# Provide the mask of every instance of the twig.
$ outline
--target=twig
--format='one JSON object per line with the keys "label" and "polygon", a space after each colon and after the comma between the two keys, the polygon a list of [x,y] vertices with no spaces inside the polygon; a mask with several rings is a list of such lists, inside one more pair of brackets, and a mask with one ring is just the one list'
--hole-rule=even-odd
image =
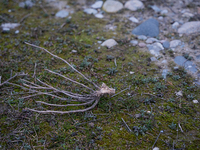
{"label": "twig", "polygon": [[126,123],[123,118],[121,118],[126,127],[127,127],[128,131],[128,132],[132,132],[132,131]]}
{"label": "twig", "polygon": [[68,65],[75,71],[79,74],[85,79],[89,82],[93,84],[97,89],[100,89],[100,87],[98,86],[86,77],[80,72],[72,66],[72,65],[62,58],[58,56],[53,54],[46,49],[41,47],[37,46],[36,45],[25,42],[25,44],[38,48],[43,50],[50,54],[52,56],[63,61],[64,62]]}
{"label": "twig", "polygon": [[111,98],[129,89],[130,89],[131,86],[129,86],[129,87],[125,89],[120,91],[120,92],[117,93],[112,96],[111,97]]}
{"label": "twig", "polygon": [[115,66],[117,67],[116,59],[115,57],[114,62]]}
{"label": "twig", "polygon": [[185,132],[181,129],[183,128],[181,126],[179,122],[178,125],[182,133]]}
{"label": "twig", "polygon": [[163,133],[163,130],[161,130],[158,135],[152,147],[152,149],[153,149],[161,133]]}
{"label": "twig", "polygon": [[40,5],[39,4],[40,8],[42,8],[43,11],[48,15],[49,15],[46,10],[43,6],[44,5]]}
{"label": "twig", "polygon": [[35,78],[36,74],[36,70],[37,64],[35,61],[34,72],[34,73],[32,77]]}
{"label": "twig", "polygon": [[22,18],[19,22],[20,25],[27,17],[28,17],[33,13],[30,13],[28,14]]}

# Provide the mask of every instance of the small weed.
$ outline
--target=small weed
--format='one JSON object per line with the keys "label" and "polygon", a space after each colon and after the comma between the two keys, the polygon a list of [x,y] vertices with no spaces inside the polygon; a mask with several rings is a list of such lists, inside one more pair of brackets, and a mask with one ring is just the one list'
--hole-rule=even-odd
{"label": "small weed", "polygon": [[172,78],[175,80],[179,80],[181,77],[178,75],[174,75]]}
{"label": "small weed", "polygon": [[112,76],[113,74],[114,76],[116,72],[117,74],[117,69],[115,68],[108,68],[109,72],[108,70],[108,74]]}
{"label": "small weed", "polygon": [[176,130],[176,124],[172,122],[170,125],[168,125],[169,128],[173,130]]}

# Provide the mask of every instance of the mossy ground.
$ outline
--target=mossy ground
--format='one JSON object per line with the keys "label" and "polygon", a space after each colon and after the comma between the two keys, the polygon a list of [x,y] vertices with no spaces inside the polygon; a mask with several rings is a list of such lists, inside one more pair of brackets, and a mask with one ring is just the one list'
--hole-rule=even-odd
{"label": "mossy ground", "polygon": [[[75,114],[57,115],[50,114],[46,115],[34,113],[25,110],[26,107],[38,107],[34,101],[39,100],[48,101],[54,103],[59,101],[48,96],[39,96],[23,100],[18,98],[25,92],[18,88],[13,88],[8,85],[1,86],[0,105],[0,149],[140,149],[151,149],[161,130],[164,131],[160,135],[155,145],[161,149],[185,149],[192,150],[200,148],[200,135],[199,104],[194,104],[192,100],[199,99],[200,95],[199,88],[193,84],[193,78],[182,69],[176,70],[168,74],[166,81],[162,79],[159,67],[149,61],[150,55],[133,46],[129,46],[129,40],[133,37],[125,31],[123,22],[118,22],[114,24],[118,27],[115,34],[104,29],[107,22],[85,14],[81,10],[74,13],[71,20],[61,19],[56,19],[52,16],[45,14],[41,8],[35,6],[30,9],[19,8],[16,4],[5,0],[0,4],[0,15],[10,21],[17,22],[27,14],[32,13],[29,17],[25,19],[19,28],[19,34],[15,34],[14,30],[0,35],[0,46],[1,50],[0,57],[0,74],[3,82],[9,78],[11,74],[24,71],[32,77],[35,64],[37,62],[37,77],[57,87],[80,93],[87,92],[82,88],[44,71],[45,68],[57,71],[72,78],[85,83],[83,79],[62,62],[52,57],[39,49],[34,48],[24,44],[25,41],[46,48],[53,53],[65,59],[96,83],[100,85],[103,82],[112,87],[118,92],[127,88],[129,89],[114,97],[106,96],[102,98],[97,106],[92,110],[88,112]],[[111,49],[103,47],[99,50],[99,45],[95,44],[99,40],[103,41],[113,37],[120,44]],[[133,132],[129,133],[122,119],[122,117]],[[183,97],[177,97],[175,92],[182,91]],[[110,55],[116,58],[117,67],[115,66],[114,59],[108,59]],[[20,84],[17,77],[13,82]],[[61,30],[60,27],[63,23],[67,23]],[[67,110],[75,108],[63,108],[60,110]],[[139,118],[134,117],[137,114],[141,114]],[[0,19],[1,24],[6,21]],[[70,51],[77,50],[75,54]],[[130,71],[136,72],[130,75]],[[8,13],[9,8],[13,11]],[[93,87],[87,83],[89,87]],[[56,110],[59,108],[51,108]],[[92,122],[94,125],[88,124]]]}

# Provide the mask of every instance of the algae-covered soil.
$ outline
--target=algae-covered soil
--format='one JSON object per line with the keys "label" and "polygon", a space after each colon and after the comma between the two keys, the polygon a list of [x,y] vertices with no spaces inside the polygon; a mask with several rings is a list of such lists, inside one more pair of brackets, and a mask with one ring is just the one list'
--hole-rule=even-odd
{"label": "algae-covered soil", "polygon": [[[28,42],[42,47],[47,49],[54,54],[66,60],[95,83],[100,86],[105,83],[110,87],[115,88],[116,93],[121,92],[115,96],[108,95],[101,98],[97,106],[91,110],[83,113],[63,114],[65,115],[53,114],[42,114],[36,113],[26,110],[26,108],[61,110],[82,109],[85,107],[77,107],[61,108],[39,105],[34,102],[39,100],[51,103],[58,103],[67,104],[55,98],[45,95],[40,95],[24,99],[22,97],[32,95],[31,91],[24,90],[19,87],[7,84],[0,87],[0,149],[94,149],[152,149],[152,147],[158,147],[162,150],[170,149],[183,150],[185,149],[190,150],[200,149],[200,114],[199,103],[195,104],[193,100],[200,100],[200,88],[193,84],[194,79],[183,69],[173,70],[174,64],[170,64],[171,70],[168,74],[165,81],[161,75],[159,67],[149,60],[151,55],[137,47],[130,46],[129,41],[134,38],[126,28],[126,22],[120,21],[115,21],[114,25],[118,28],[114,31],[104,28],[111,20],[115,19],[115,14],[110,14],[110,19],[100,19],[96,18],[92,15],[85,14],[81,9],[77,8],[73,14],[71,14],[71,19],[61,18],[55,18],[55,10],[44,3],[37,3],[31,8],[22,8],[18,6],[18,2],[5,0],[0,0],[0,22],[3,23],[9,22],[16,23],[20,22],[20,26],[6,33],[0,33],[0,74],[2,83],[17,73],[21,72],[28,73],[27,76],[15,78],[9,81],[18,85],[23,85],[21,78],[34,82],[33,73],[39,79],[57,88],[77,93],[87,93],[87,90],[58,76],[48,73],[45,68],[52,70],[85,84],[91,88],[95,88],[63,62],[53,57],[40,49],[27,45],[23,42]],[[111,38],[115,39],[119,43],[114,47],[109,49],[105,47],[98,48],[100,45],[96,42],[105,40]],[[68,3],[72,8],[77,3]],[[14,32],[19,29],[18,35]],[[72,50],[78,51],[73,54]]]}

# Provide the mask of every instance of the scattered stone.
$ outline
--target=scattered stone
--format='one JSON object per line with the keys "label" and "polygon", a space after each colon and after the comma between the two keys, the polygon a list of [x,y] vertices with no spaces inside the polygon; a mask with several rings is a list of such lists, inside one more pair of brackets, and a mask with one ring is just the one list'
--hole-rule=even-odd
{"label": "scattered stone", "polygon": [[162,72],[162,75],[165,80],[168,72],[168,69],[164,69]]}
{"label": "scattered stone", "polygon": [[153,150],[159,150],[159,148],[158,147],[154,147]]}
{"label": "scattered stone", "polygon": [[167,49],[170,47],[170,43],[167,41],[166,41],[162,43],[163,47]]}
{"label": "scattered stone", "polygon": [[156,61],[158,60],[154,57],[151,57],[150,60],[152,61]]}
{"label": "scattered stone", "polygon": [[178,22],[174,22],[172,25],[173,30],[174,29],[177,29],[179,25],[179,23]]}
{"label": "scattered stone", "polygon": [[17,27],[21,25],[18,23],[4,23],[0,26],[4,29],[3,30],[7,28],[12,29],[16,28]]}
{"label": "scattered stone", "polygon": [[16,29],[15,34],[18,34],[19,32],[19,30],[17,30]]}
{"label": "scattered stone", "polygon": [[181,41],[179,40],[174,40],[170,42],[170,48],[176,48],[176,47],[181,45]]}
{"label": "scattered stone", "polygon": [[135,23],[139,23],[138,19],[136,19],[136,18],[132,16],[132,17],[129,18],[129,20]]}
{"label": "scattered stone", "polygon": [[157,20],[152,18],[151,18],[147,20],[138,26],[134,29],[132,30],[132,34],[139,35],[143,35],[153,37],[157,37],[159,34],[159,24]]}
{"label": "scattered stone", "polygon": [[160,13],[163,15],[166,15],[168,12],[168,10],[164,9],[166,10],[162,10]]}
{"label": "scattered stone", "polygon": [[182,98],[183,94],[182,91],[178,91],[180,92],[175,92],[176,96],[181,96]]}
{"label": "scattered stone", "polygon": [[73,50],[70,52],[74,53],[77,53],[77,50]]}
{"label": "scattered stone", "polygon": [[147,45],[143,42],[141,42],[137,45],[142,48],[146,46]]}
{"label": "scattered stone", "polygon": [[122,9],[123,8],[123,4],[121,2],[112,0],[107,0],[103,5],[103,10],[108,13],[115,13]]}
{"label": "scattered stone", "polygon": [[167,60],[164,60],[160,63],[166,64],[167,62]]}
{"label": "scattered stone", "polygon": [[197,101],[199,100],[193,100],[193,104],[194,102],[195,104],[200,102]]}
{"label": "scattered stone", "polygon": [[135,46],[139,43],[138,42],[137,40],[132,40],[129,42],[133,45],[131,46]]}
{"label": "scattered stone", "polygon": [[58,11],[55,16],[59,18],[64,18],[68,16],[69,14],[69,12],[67,10],[63,9],[63,10]]}
{"label": "scattered stone", "polygon": [[193,22],[188,22],[184,24],[178,29],[178,33],[181,34],[190,34],[200,32],[200,21],[191,21]]}
{"label": "scattered stone", "polygon": [[160,50],[164,50],[164,48],[161,43],[157,43],[159,42],[152,44],[151,45],[147,45],[148,49],[149,50],[151,54],[155,55],[156,57],[160,55]]}
{"label": "scattered stone", "polygon": [[157,42],[159,41],[155,38],[148,38],[146,41],[146,43],[151,44],[155,42]]}
{"label": "scattered stone", "polygon": [[97,43],[101,44],[103,42],[101,41],[97,41]]}
{"label": "scattered stone", "polygon": [[138,0],[130,0],[126,2],[124,7],[132,11],[135,11],[139,9],[143,9],[144,8],[144,4],[140,1]]}
{"label": "scattered stone", "polygon": [[94,128],[94,123],[92,122],[91,121],[88,125],[93,128]]}
{"label": "scattered stone", "polygon": [[84,12],[88,14],[95,14],[93,15],[97,14],[97,10],[95,9],[90,8],[86,8],[85,10],[84,8]]}
{"label": "scattered stone", "polygon": [[141,114],[135,114],[135,118],[140,118],[141,116]]}
{"label": "scattered stone", "polygon": [[179,68],[180,67],[176,66],[175,65],[174,70],[178,70]]}
{"label": "scattered stone", "polygon": [[196,66],[193,62],[186,59],[185,57],[181,56],[177,56],[176,58],[175,56],[174,62],[179,65],[182,66],[187,70],[191,71],[192,73],[196,73],[197,71]]}
{"label": "scattered stone", "polygon": [[9,33],[10,29],[11,28],[7,28],[5,27],[2,29],[2,33]]}
{"label": "scattered stone", "polygon": [[100,45],[103,46],[108,46],[106,47],[110,48],[118,44],[114,39],[109,39],[105,41]]}
{"label": "scattered stone", "polygon": [[135,72],[130,71],[130,73],[131,75],[135,73]]}
{"label": "scattered stone", "polygon": [[163,20],[163,17],[161,16],[157,18],[160,20]]}
{"label": "scattered stone", "polygon": [[102,7],[103,3],[103,1],[97,1],[92,5],[91,6],[92,8],[97,9]]}
{"label": "scattered stone", "polygon": [[150,7],[157,13],[161,12],[161,9],[155,5],[151,6]]}
{"label": "scattered stone", "polygon": [[33,7],[34,3],[30,0],[26,0],[28,1],[22,2],[19,3],[19,7],[24,8],[29,8]]}
{"label": "scattered stone", "polygon": [[147,37],[143,35],[139,35],[137,38],[141,40],[146,40],[147,38]]}
{"label": "scattered stone", "polygon": [[197,54],[196,59],[200,60],[200,55],[198,55]]}
{"label": "scattered stone", "polygon": [[194,15],[192,13],[186,12],[183,14],[182,15],[182,16],[187,18],[194,17]]}
{"label": "scattered stone", "polygon": [[100,19],[104,17],[101,13],[97,13],[99,14],[95,14],[96,19],[97,18],[101,18]]}

